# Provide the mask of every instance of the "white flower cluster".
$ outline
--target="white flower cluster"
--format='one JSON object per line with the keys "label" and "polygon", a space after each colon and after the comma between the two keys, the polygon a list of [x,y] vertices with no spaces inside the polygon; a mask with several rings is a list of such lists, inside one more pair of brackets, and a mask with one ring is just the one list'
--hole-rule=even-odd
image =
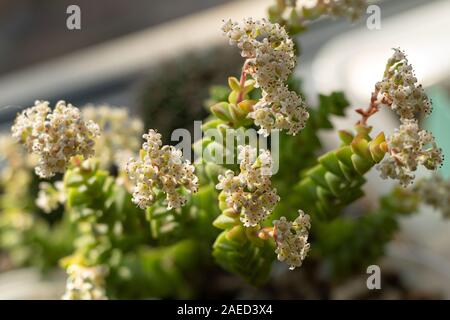
{"label": "white flower cluster", "polygon": [[278,24],[273,24],[264,19],[256,21],[247,18],[242,25],[230,20],[225,23],[222,29],[229,39],[231,44],[236,45],[242,50],[241,55],[246,58],[246,69],[256,82],[256,86],[262,89],[262,98],[254,107],[254,111],[249,113],[249,117],[253,119],[256,125],[260,127],[260,133],[267,135],[274,129],[287,130],[289,134],[295,135],[304,127],[309,115],[302,99],[297,93],[289,90],[286,84],[288,77],[292,73],[296,63],[293,41],[289,37],[284,28]]}
{"label": "white flower cluster", "polygon": [[53,184],[46,182],[41,182],[39,185],[39,189],[38,196],[36,200],[36,204],[38,208],[39,208],[46,213],[50,213],[56,209],[57,209],[59,205],[64,203],[66,200],[66,195],[64,189],[64,185],[63,181],[58,181]]}
{"label": "white flower cluster", "polygon": [[412,183],[415,177],[413,173],[420,164],[431,170],[436,170],[441,164],[443,159],[441,150],[437,146],[432,134],[424,130],[420,130],[419,126],[416,120],[406,119],[396,131],[392,136],[387,139],[390,153],[389,157],[382,161],[378,167],[383,179],[389,178],[396,179],[404,186]]}
{"label": "white flower cluster", "polygon": [[413,69],[405,55],[400,49],[394,49],[394,54],[388,61],[384,75],[383,80],[376,84],[376,88],[379,92],[380,100],[381,104],[387,105],[398,114],[401,120],[406,119],[414,119],[417,114],[422,112],[426,114],[430,114],[432,110],[431,102],[430,101],[421,85],[417,83],[417,78],[414,76]]}
{"label": "white flower cluster", "polygon": [[94,140],[99,134],[99,129],[98,125],[91,121],[84,121],[81,116],[80,110],[70,104],[67,104],[63,101],[58,102],[53,112],[49,106],[49,102],[43,101],[36,101],[34,106],[27,109],[18,115],[12,128],[13,137],[25,145],[29,152],[37,155],[39,159],[38,164],[35,169],[37,175],[43,178],[48,178],[53,176],[57,173],[63,173],[65,170],[71,157],[78,155],[88,158],[94,154]]}
{"label": "white flower cluster", "polygon": [[187,199],[183,192],[195,193],[198,189],[198,179],[194,173],[195,167],[187,160],[183,161],[181,151],[172,146],[162,146],[161,135],[154,130],[150,129],[148,133],[142,136],[147,141],[143,144],[139,160],[130,159],[127,165],[127,171],[130,178],[135,184],[133,191],[133,202],[141,208],[144,209],[151,205],[156,201],[157,193],[162,192],[166,195],[166,199],[169,209],[174,208],[178,208],[184,205]]}
{"label": "white flower cluster", "polygon": [[440,210],[445,218],[450,218],[450,179],[444,179],[441,175],[435,174],[430,177],[419,180],[417,184],[414,186],[414,190],[419,194],[422,201],[436,209]]}
{"label": "white flower cluster", "polygon": [[279,261],[285,261],[290,266],[289,269],[293,270],[297,267],[301,266],[309,251],[310,245],[308,242],[309,230],[311,226],[310,221],[310,217],[301,210],[299,210],[299,215],[293,222],[287,221],[286,217],[282,217],[278,220],[273,221],[274,227],[274,236],[277,246],[275,252]]}
{"label": "white flower cluster", "polygon": [[336,17],[347,17],[353,21],[354,21],[364,14],[367,4],[367,0],[321,0],[317,1],[318,5],[322,7],[325,12],[323,13]]}
{"label": "white flower cluster", "polygon": [[61,299],[68,300],[106,300],[107,298],[104,286],[105,284],[106,268],[102,266],[86,267],[74,264],[67,268],[68,277],[66,285],[66,291]]}
{"label": "white flower cluster", "polygon": [[236,176],[233,171],[229,170],[223,175],[219,175],[219,182],[215,188],[222,191],[226,196],[226,201],[228,208],[239,214],[241,221],[245,227],[253,227],[270,215],[279,199],[276,188],[271,189],[272,161],[270,152],[266,150],[261,152],[257,158],[257,150],[249,146],[239,146],[239,152],[238,159],[240,162],[240,173]]}
{"label": "white flower cluster", "polygon": [[420,164],[431,170],[435,170],[443,163],[443,157],[441,149],[437,146],[434,138],[431,133],[420,129],[416,115],[422,112],[428,115],[431,111],[431,104],[421,85],[417,85],[417,80],[413,74],[412,66],[408,62],[404,53],[398,49],[394,49],[394,54],[388,61],[383,80],[376,84],[379,102],[393,109],[399,115],[401,123],[400,127],[396,129],[393,135],[387,139],[387,143],[389,151],[388,156],[376,167],[380,172],[383,179],[390,178],[399,180],[401,185],[406,186],[412,183],[415,177],[413,173]]}
{"label": "white flower cluster", "polygon": [[130,117],[128,109],[123,107],[113,107],[105,105],[99,106],[94,106],[88,105],[82,109],[83,119],[91,120],[98,124],[102,133],[95,141],[95,156],[99,159],[101,168],[109,169],[111,165],[115,165],[120,169],[125,169],[126,161],[131,157],[137,154],[140,148],[140,141],[144,128],[142,121],[137,118]]}

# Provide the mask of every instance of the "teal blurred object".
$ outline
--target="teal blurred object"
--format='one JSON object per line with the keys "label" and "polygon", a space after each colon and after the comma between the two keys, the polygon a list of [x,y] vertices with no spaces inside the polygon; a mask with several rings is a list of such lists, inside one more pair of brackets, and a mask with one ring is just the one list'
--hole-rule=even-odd
{"label": "teal blurred object", "polygon": [[437,144],[442,148],[444,156],[444,163],[442,167],[439,171],[444,177],[450,177],[450,96],[448,91],[446,88],[439,86],[428,88],[427,92],[433,103],[433,113],[425,120],[425,127],[433,133],[436,138]]}

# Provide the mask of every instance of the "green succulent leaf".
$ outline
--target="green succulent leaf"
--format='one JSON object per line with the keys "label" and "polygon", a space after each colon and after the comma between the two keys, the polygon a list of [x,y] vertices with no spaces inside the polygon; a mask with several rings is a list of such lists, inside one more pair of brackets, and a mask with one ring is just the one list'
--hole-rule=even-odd
{"label": "green succulent leaf", "polygon": [[[386,150],[383,146],[384,142],[384,135],[380,134],[372,141],[369,135],[370,129],[367,129],[358,127],[356,136],[342,131],[341,137],[345,141],[344,145],[319,157],[317,164],[303,174],[301,180],[296,185],[295,190],[298,195],[298,203],[303,205],[303,208],[309,212],[315,214],[321,220],[335,218],[344,207],[363,195],[361,187],[365,182],[364,175],[369,170],[378,162],[382,159]],[[348,139],[353,136],[351,143]]]}
{"label": "green succulent leaf", "polygon": [[252,285],[259,286],[266,282],[269,276],[272,262],[275,258],[274,249],[268,241],[263,241],[263,246],[259,246],[245,238],[247,237],[242,238],[241,236],[237,237],[234,235],[230,237],[229,232],[231,231],[223,231],[216,240],[213,246],[213,255],[217,263],[229,272],[235,273],[241,276]]}

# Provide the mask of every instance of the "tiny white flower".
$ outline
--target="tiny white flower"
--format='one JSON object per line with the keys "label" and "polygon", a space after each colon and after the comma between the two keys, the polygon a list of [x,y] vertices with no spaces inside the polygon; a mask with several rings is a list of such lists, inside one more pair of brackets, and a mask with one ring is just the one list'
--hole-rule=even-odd
{"label": "tiny white flower", "polygon": [[431,103],[424,90],[421,84],[417,84],[417,79],[413,73],[413,69],[405,55],[400,49],[394,49],[394,54],[389,60],[384,75],[383,80],[377,83],[376,87],[379,93],[379,100],[382,105],[386,105],[396,112],[401,119],[413,119],[420,113],[430,114],[432,110]]}
{"label": "tiny white flower", "polygon": [[257,225],[269,215],[270,215],[279,199],[276,189],[272,188],[270,178],[272,174],[271,168],[272,160],[269,151],[262,151],[258,157],[255,149],[249,146],[239,146],[239,151],[238,158],[240,161],[240,173],[236,176],[233,171],[229,170],[223,175],[219,175],[219,182],[216,186],[217,190],[222,190],[226,197],[227,206],[240,215],[240,219],[245,227],[252,227]]}
{"label": "tiny white flower", "polygon": [[66,197],[64,190],[64,185],[62,181],[58,181],[53,184],[46,182],[41,182],[39,185],[39,189],[38,196],[36,200],[36,205],[42,210],[46,213],[49,213],[56,209],[59,205],[65,203]]}
{"label": "tiny white flower", "polygon": [[440,174],[434,174],[430,177],[421,179],[414,187],[414,190],[419,194],[422,201],[436,209],[440,210],[445,218],[450,218],[450,179],[444,179]]}
{"label": "tiny white flower", "polygon": [[309,230],[311,226],[310,221],[310,217],[301,210],[299,210],[299,215],[294,222],[287,221],[286,217],[282,217],[278,220],[273,221],[274,227],[274,236],[277,247],[275,252],[279,261],[286,262],[289,266],[290,271],[301,266],[309,251],[310,245],[308,242]]}
{"label": "tiny white flower", "polygon": [[296,61],[293,42],[283,27],[278,24],[274,24],[264,19],[256,21],[247,18],[241,25],[230,21],[226,22],[222,29],[229,39],[231,44],[241,49],[241,55],[247,59],[249,72],[256,82],[256,86],[262,89],[263,97],[254,107],[254,111],[249,113],[248,117],[253,118],[255,125],[260,127],[259,132],[267,136],[273,129],[287,130],[288,134],[295,135],[304,127],[309,115],[302,99],[294,91],[290,91],[285,83],[295,67]]}
{"label": "tiny white flower", "polygon": [[420,130],[417,120],[413,119],[404,119],[398,129],[396,129],[393,135],[387,139],[389,151],[388,156],[376,167],[380,172],[383,179],[389,178],[399,180],[401,185],[406,186],[412,183],[415,177],[413,173],[416,171],[419,165],[423,165],[430,170],[435,170],[442,164],[443,160],[442,151],[437,146],[432,135],[428,132],[424,130]]}
{"label": "tiny white flower", "polygon": [[144,128],[142,121],[129,115],[129,110],[124,107],[113,107],[106,105],[97,106],[89,105],[82,108],[82,114],[84,119],[93,121],[99,125],[101,133],[95,140],[95,155],[99,160],[101,168],[110,169],[111,165],[116,165],[120,170],[124,170],[127,158],[134,156],[138,153],[141,145],[140,140],[142,136]]}
{"label": "tiny white flower", "polygon": [[135,182],[132,201],[141,208],[144,209],[153,204],[156,199],[156,192],[163,192],[166,196],[167,205],[168,209],[182,207],[186,202],[186,196],[181,193],[186,190],[189,193],[195,193],[198,189],[198,179],[194,173],[194,166],[187,160],[183,161],[181,151],[172,146],[162,146],[161,135],[154,130],[150,129],[148,133],[143,135],[144,141],[142,148],[140,158],[136,160],[132,158],[128,161],[127,168],[127,173],[131,180]]}
{"label": "tiny white flower", "polygon": [[97,124],[92,121],[85,121],[83,120],[79,109],[62,101],[58,102],[54,110],[51,110],[48,102],[36,101],[34,106],[25,110],[18,115],[12,128],[12,135],[21,143],[26,146],[28,152],[38,155],[38,163],[35,170],[38,175],[43,178],[48,178],[53,176],[57,173],[63,173],[72,157],[78,155],[88,158],[94,154],[94,140],[99,134],[99,128]]}
{"label": "tiny white flower", "polygon": [[104,266],[85,267],[77,264],[73,264],[68,267],[67,270],[68,277],[66,285],[66,290],[62,298],[65,300],[104,300],[108,299],[106,295],[105,288],[106,267]]}

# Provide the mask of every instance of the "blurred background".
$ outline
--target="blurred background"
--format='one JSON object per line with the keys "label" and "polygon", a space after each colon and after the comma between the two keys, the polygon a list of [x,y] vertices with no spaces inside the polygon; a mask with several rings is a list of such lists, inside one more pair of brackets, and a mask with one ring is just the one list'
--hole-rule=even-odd
{"label": "blurred background", "polygon": [[[227,76],[239,71],[241,60],[237,51],[228,46],[220,31],[223,18],[263,17],[272,0],[95,0],[1,0],[0,6],[0,131],[8,130],[16,113],[39,99],[55,102],[62,99],[79,106],[89,103],[128,106],[130,113],[141,116],[147,127],[157,127],[163,134],[181,126],[190,128],[193,120],[204,118],[203,101],[207,98],[209,85],[226,83]],[[355,107],[366,106],[373,85],[380,77],[385,61],[391,54],[390,47],[400,47],[406,51],[419,79],[426,87],[435,104],[434,112],[425,124],[435,135],[446,156],[450,160],[450,39],[450,2],[443,0],[387,0],[375,1],[381,8],[381,30],[369,30],[366,25],[367,15],[353,25],[343,20],[322,19],[312,24],[309,31],[301,36],[302,52],[297,71],[302,78],[305,92],[312,105],[318,92],[328,93],[334,90],[343,90]],[[389,248],[387,262],[401,271],[405,281],[418,288],[435,292],[450,299],[450,224],[442,220],[438,214],[424,208],[422,213],[402,222],[402,232]],[[26,269],[0,274],[0,298],[54,297],[61,292],[65,281],[56,277],[43,280],[32,271]],[[77,4],[81,9],[81,30],[68,30],[66,26],[67,6]],[[368,185],[369,194],[375,197],[389,190],[390,186],[380,182],[374,173]],[[393,129],[397,122],[391,114],[383,113],[374,124]],[[338,128],[348,127],[354,120],[351,115],[347,119],[335,121]],[[327,148],[333,147],[337,142],[333,134],[326,134]],[[448,177],[450,173],[448,160],[441,171]],[[345,299],[348,288],[344,288],[335,297]]]}

